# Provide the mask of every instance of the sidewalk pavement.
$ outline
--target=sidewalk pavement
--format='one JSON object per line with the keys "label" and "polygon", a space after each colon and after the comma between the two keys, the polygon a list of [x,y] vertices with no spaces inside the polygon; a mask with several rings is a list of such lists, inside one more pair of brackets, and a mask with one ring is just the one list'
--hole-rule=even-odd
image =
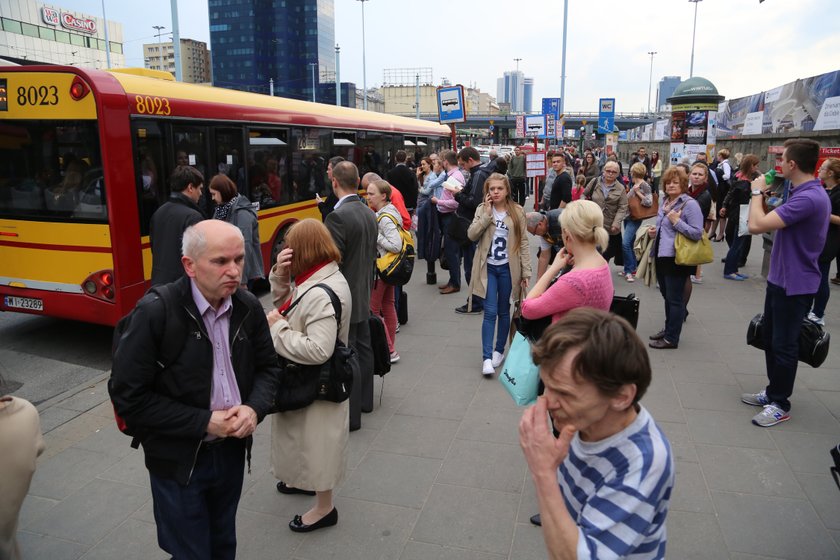
{"label": "sidewalk pavement", "polygon": [[[522,410],[515,407],[498,382],[481,378],[480,317],[454,314],[465,295],[439,296],[434,286],[424,285],[424,262],[405,291],[410,295],[409,319],[396,340],[402,359],[375,389],[383,395],[374,412],[363,416],[363,429],[351,433],[347,476],[335,495],[340,517],[338,526],[304,535],[289,532],[287,521],[308,509],[311,498],[278,494],[268,465],[270,429],[264,421],[255,436],[252,470],[246,477],[238,518],[239,558],[250,559],[528,560],[547,557],[540,529],[529,524],[528,517],[538,511],[534,488],[518,444],[517,426]],[[835,342],[825,365],[817,370],[800,364],[790,421],[767,430],[750,425],[755,409],[739,402],[740,392],[761,390],[765,383],[763,354],[744,345],[747,322],[762,309],[765,283],[759,276],[762,242],[755,240],[745,283],[721,279],[725,243],[715,243],[716,262],[704,267],[705,284],[695,286],[679,350],[650,352],[654,371],[652,386],[642,401],[669,436],[678,470],[668,520],[668,557],[676,559],[840,559],[840,493],[829,475],[829,448],[840,442],[840,343]],[[103,378],[40,405],[47,445],[22,511],[19,536],[25,559],[166,559],[157,546],[148,479],[142,456],[116,428]],[[636,293],[641,299],[640,335],[645,341],[664,324],[663,302],[656,289],[614,277],[617,294]],[[837,327],[839,289],[832,286],[827,328]]]}

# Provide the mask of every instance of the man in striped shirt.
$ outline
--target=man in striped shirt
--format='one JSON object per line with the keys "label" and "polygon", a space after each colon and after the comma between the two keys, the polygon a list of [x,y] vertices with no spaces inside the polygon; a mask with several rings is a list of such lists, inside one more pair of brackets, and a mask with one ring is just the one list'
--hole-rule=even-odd
{"label": "man in striped shirt", "polygon": [[[550,558],[609,559],[616,558],[665,559],[666,530],[665,520],[674,479],[674,465],[668,440],[647,411],[639,402],[651,381],[651,370],[647,352],[632,327],[624,320],[601,310],[581,308],[572,311],[550,326],[533,349],[533,357],[545,386],[545,393],[524,414],[520,424],[520,442],[536,487],[544,537]],[[547,422],[547,413],[560,436],[555,439]]]}

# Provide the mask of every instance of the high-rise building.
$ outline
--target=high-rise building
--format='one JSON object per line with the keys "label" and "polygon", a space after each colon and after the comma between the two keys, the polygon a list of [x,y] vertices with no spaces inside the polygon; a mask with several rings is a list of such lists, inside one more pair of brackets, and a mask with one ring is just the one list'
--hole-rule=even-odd
{"label": "high-rise building", "polygon": [[123,24],[108,19],[108,37],[110,44],[106,45],[104,22],[103,18],[52,5],[44,5],[34,0],[15,0],[14,2],[0,1],[0,15],[2,22],[0,29],[0,57],[23,63],[44,63],[80,66],[105,69],[107,65],[106,47],[110,52],[111,66],[117,69],[126,66],[123,51]]}
{"label": "high-rise building", "polygon": [[[207,83],[211,81],[210,53],[207,47],[206,43],[189,39],[180,39],[181,49],[181,59],[182,81],[190,83]],[[143,45],[145,67],[150,69],[167,71],[175,75],[175,63],[173,41],[162,43],[151,43]]]}
{"label": "high-rise building", "polygon": [[524,78],[523,96],[523,109],[526,114],[532,112],[533,106],[533,98],[534,78]]}
{"label": "high-rise building", "polygon": [[529,112],[532,108],[533,86],[533,78],[526,78],[523,72],[516,70],[512,71],[505,71],[503,77],[497,79],[497,99],[499,103],[509,103],[511,108],[511,113],[516,113]]}
{"label": "high-rise building", "polygon": [[334,81],[335,69],[335,27],[334,0],[209,0],[209,17],[213,83],[217,86],[269,94],[269,81],[273,79],[275,95],[310,100],[315,86],[318,101],[334,103],[334,86],[332,99],[327,99],[326,90],[320,91],[317,84],[323,81]]}
{"label": "high-rise building", "polygon": [[667,98],[671,97],[679,84],[681,83],[681,76],[665,76],[659,82],[657,90],[657,110],[661,112],[667,104]]}

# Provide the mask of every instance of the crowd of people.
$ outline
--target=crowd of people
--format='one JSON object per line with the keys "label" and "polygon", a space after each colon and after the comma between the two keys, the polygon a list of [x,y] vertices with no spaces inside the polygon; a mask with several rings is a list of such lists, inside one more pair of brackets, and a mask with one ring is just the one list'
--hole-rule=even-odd
{"label": "crowd of people", "polygon": [[[292,225],[268,276],[274,306],[266,313],[248,284],[262,276],[256,210],[225,174],[212,177],[207,187],[216,207],[212,219],[204,219],[198,207],[205,179],[195,167],[179,165],[171,177],[172,197],[152,218],[153,286],[118,331],[109,390],[117,414],[146,456],[160,547],[176,558],[235,558],[236,512],[256,425],[271,414],[271,465],[278,493],[314,496],[312,507],[289,522],[291,532],[310,532],[339,523],[332,492],[345,477],[349,433],[362,427],[362,413],[373,411],[373,346],[370,315],[381,317],[391,364],[399,362],[397,312],[403,291],[375,273],[376,259],[399,252],[405,231],[416,231],[418,258],[426,261],[428,282],[439,259],[448,270],[448,280],[437,288],[442,296],[459,293],[466,279],[466,299],[454,312],[483,315],[475,368],[488,378],[504,363],[513,315],[549,324],[531,347],[541,380],[540,397],[521,417],[520,442],[537,490],[540,511],[531,521],[540,526],[551,554],[664,558],[668,504],[674,481],[674,462],[668,440],[640,401],[652,380],[649,353],[629,323],[609,312],[615,290],[610,259],[626,282],[656,283],[664,301],[665,326],[649,337],[652,350],[678,349],[693,284],[704,282],[701,267],[677,262],[679,239],[729,241],[722,278],[738,281],[749,235],[775,231],[764,310],[764,337],[768,383],[764,390],[740,395],[742,402],[762,408],[751,421],[766,428],[789,419],[797,364],[799,326],[806,318],[823,325],[832,265],[840,248],[840,159],[830,157],[817,169],[819,144],[799,139],[786,142],[781,166],[782,190],[761,175],[755,154],[742,155],[733,166],[722,149],[711,168],[703,160],[664,168],[655,151],[650,158],[643,148],[633,155],[627,178],[616,157],[565,147],[547,155],[552,171],[533,193],[537,212],[523,209],[528,193],[522,150],[483,163],[475,147],[418,157],[415,169],[400,150],[386,179],[370,172],[361,177],[355,164],[333,157],[326,168],[333,195],[319,203],[324,221],[306,219]],[[277,411],[275,396],[284,376],[281,364],[319,366],[328,362],[339,343],[353,348],[358,359],[349,398],[336,402],[316,399],[297,409]],[[32,438],[20,476],[27,481],[42,444]],[[4,397],[1,412],[27,408]],[[532,241],[539,242],[533,287]],[[4,535],[1,550],[14,548],[14,535]]]}

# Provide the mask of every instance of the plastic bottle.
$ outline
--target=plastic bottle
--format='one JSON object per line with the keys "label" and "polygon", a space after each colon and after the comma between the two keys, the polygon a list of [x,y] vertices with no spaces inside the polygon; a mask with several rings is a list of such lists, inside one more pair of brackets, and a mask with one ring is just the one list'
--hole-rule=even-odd
{"label": "plastic bottle", "polygon": [[768,186],[772,185],[774,181],[776,176],[776,172],[775,169],[770,170],[764,174],[765,182]]}

